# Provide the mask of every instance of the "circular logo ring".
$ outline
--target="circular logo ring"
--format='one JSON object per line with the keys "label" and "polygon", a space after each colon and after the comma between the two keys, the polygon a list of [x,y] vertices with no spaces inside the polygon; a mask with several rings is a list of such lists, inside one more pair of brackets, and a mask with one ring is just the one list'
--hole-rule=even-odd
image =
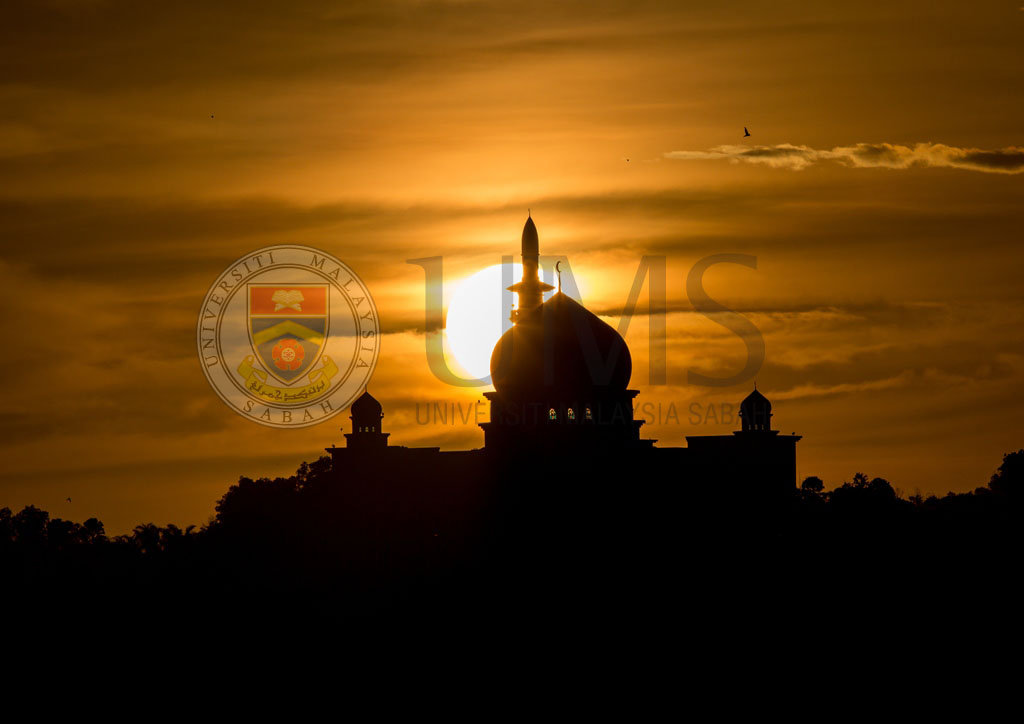
{"label": "circular logo ring", "polygon": [[197,323],[197,349],[204,374],[221,399],[241,416],[269,427],[294,428],[316,425],[346,409],[367,386],[379,356],[380,317],[367,286],[351,268],[333,256],[318,249],[297,245],[281,245],[262,248],[237,259],[217,278],[204,299]]}

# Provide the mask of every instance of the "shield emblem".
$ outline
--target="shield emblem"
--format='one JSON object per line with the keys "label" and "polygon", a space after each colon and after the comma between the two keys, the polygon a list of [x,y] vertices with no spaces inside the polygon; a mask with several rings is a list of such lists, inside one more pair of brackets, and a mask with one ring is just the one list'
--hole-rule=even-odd
{"label": "shield emblem", "polygon": [[320,357],[327,337],[329,324],[329,284],[248,284],[248,313],[250,342],[256,356],[271,375],[286,385],[290,385],[310,371]]}

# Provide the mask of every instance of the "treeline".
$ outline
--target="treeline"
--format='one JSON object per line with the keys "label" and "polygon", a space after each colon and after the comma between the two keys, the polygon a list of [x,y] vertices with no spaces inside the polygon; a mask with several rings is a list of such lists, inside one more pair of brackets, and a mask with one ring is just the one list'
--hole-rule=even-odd
{"label": "treeline", "polygon": [[332,474],[329,457],[302,464],[290,478],[239,479],[216,504],[216,517],[204,527],[142,524],[126,535],[109,536],[95,517],[81,524],[53,517],[31,505],[19,512],[0,508],[0,568],[8,599],[60,601],[70,591],[84,598],[114,601],[126,596],[161,607],[238,606],[257,599],[264,606],[302,601],[302,608],[364,615],[414,603],[417,611],[501,605],[511,611],[536,605],[536,599],[627,607],[643,599],[665,607],[693,605],[679,590],[702,590],[700,601],[719,612],[757,595],[760,600],[788,601],[829,590],[888,592],[957,580],[974,586],[995,580],[1018,561],[1024,515],[1024,450],[1006,455],[988,484],[969,493],[902,497],[889,481],[860,474],[829,492],[819,478],[809,476],[788,498],[756,501],[710,486],[676,483],[604,465],[604,478],[579,473],[580,463],[531,483],[515,470],[494,473],[492,480],[448,487],[416,475],[392,479]]}
{"label": "treeline", "polygon": [[[208,525],[181,528],[173,524],[160,526],[150,523],[136,526],[130,534],[107,537],[102,521],[92,517],[82,523],[50,517],[49,513],[30,504],[15,514],[8,507],[0,508],[0,551],[8,555],[15,550],[60,552],[79,547],[114,546],[132,550],[142,556],[177,552],[192,545],[191,541],[220,539],[227,533],[246,536],[264,534],[273,535],[302,502],[321,486],[332,484],[329,458],[325,456],[311,464],[303,462],[295,474],[286,478],[240,478],[216,504],[216,516]],[[1024,450],[1007,454],[987,485],[965,493],[949,493],[944,496],[903,495],[888,480],[859,473],[829,492],[824,490],[824,482],[815,475],[804,479],[785,507],[776,510],[799,515],[832,514],[870,525],[896,516],[915,519],[932,518],[967,525],[982,521],[987,525],[1018,522],[1024,495]]]}

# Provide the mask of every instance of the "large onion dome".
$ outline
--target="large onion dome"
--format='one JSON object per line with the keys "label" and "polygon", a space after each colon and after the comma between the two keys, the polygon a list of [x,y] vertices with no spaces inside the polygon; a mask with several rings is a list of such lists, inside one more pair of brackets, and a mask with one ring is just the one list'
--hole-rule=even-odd
{"label": "large onion dome", "polygon": [[632,365],[628,347],[617,331],[570,297],[558,292],[503,335],[495,346],[491,360],[492,381],[498,393],[509,400],[513,398],[579,400],[592,398],[594,393],[623,392],[630,381]]}

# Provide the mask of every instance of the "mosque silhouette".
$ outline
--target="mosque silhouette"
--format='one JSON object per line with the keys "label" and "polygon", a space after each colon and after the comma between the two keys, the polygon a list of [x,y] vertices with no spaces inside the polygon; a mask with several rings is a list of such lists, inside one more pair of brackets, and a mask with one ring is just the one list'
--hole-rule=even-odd
{"label": "mosque silhouette", "polygon": [[639,391],[627,389],[633,367],[628,346],[616,330],[559,290],[545,302],[542,295],[554,288],[540,280],[538,231],[532,218],[527,218],[522,235],[523,280],[508,288],[518,295],[518,308],[512,312],[513,325],[496,343],[490,365],[494,391],[484,393],[490,404],[490,420],[482,423],[484,447],[460,452],[390,445],[382,428],[383,406],[367,390],[350,406],[351,432],[345,433],[346,447],[328,447],[336,476],[353,479],[417,480],[427,485],[475,485],[501,472],[525,484],[547,473],[574,480],[611,481],[644,477],[741,491],[746,495],[778,497],[796,488],[796,435],[781,435],[771,428],[772,404],[756,387],[740,404],[741,429],[730,435],[686,436],[687,447],[657,447],[656,440],[640,438],[643,421],[634,418],[633,401]]}

